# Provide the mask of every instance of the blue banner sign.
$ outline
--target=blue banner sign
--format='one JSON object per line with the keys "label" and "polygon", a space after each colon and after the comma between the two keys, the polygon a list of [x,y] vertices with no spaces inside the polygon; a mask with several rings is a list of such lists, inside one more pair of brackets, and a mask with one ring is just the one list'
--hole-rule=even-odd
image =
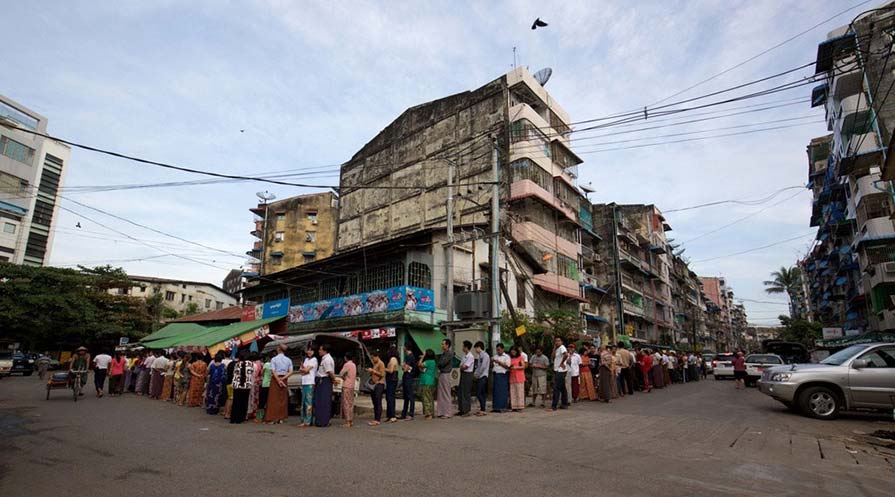
{"label": "blue banner sign", "polygon": [[[433,290],[407,286],[400,286],[391,288],[347,296],[333,298],[312,303],[295,305],[290,307],[288,313],[290,323],[296,323],[363,315],[381,312],[401,310],[435,311]],[[264,318],[269,317],[265,307]]]}
{"label": "blue banner sign", "polygon": [[264,303],[261,317],[256,315],[256,319],[268,318],[286,316],[289,311],[289,299],[281,299]]}

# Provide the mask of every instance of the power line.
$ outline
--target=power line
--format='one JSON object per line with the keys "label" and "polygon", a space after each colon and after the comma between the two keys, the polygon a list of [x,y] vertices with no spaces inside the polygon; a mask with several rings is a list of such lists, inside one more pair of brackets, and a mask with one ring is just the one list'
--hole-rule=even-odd
{"label": "power line", "polygon": [[872,0],[865,0],[833,15],[798,33],[762,51],[757,54],[722,71],[677,92],[655,102],[650,105],[661,103],[671,98],[675,97],[715,79],[736,69],[788,43],[808,33],[821,26],[846,13],[870,2]]}
{"label": "power line", "polygon": [[665,214],[673,212],[677,212],[730,203],[742,205],[758,205],[769,201],[781,193],[793,189],[804,189],[804,185],[799,185],[797,186],[791,186],[780,189],[760,199],[752,200],[723,200],[700,204],[692,206],[678,208],[674,209],[665,210],[661,211]]}
{"label": "power line", "polygon": [[744,135],[768,131],[783,129],[787,129],[809,125],[822,123],[826,122],[822,120],[790,125],[761,128],[753,130],[715,135],[703,137],[691,138],[636,145],[617,147],[579,152],[579,155],[600,153],[613,151],[626,150],[681,143],[706,140],[710,139],[727,137]]}
{"label": "power line", "polygon": [[690,239],[681,241],[681,243],[690,243],[710,235],[737,224],[743,221],[761,213],[772,207],[779,205],[798,196],[807,190],[802,189],[798,191],[793,195],[785,198],[780,201],[753,212],[712,230],[705,232]]}
{"label": "power line", "polygon": [[727,258],[754,252],[782,244],[788,242],[800,239],[813,234],[813,232],[803,234],[795,237],[779,241],[769,244],[757,247],[755,247],[739,252],[700,260],[690,261],[694,264],[702,262],[706,262],[724,258]]}

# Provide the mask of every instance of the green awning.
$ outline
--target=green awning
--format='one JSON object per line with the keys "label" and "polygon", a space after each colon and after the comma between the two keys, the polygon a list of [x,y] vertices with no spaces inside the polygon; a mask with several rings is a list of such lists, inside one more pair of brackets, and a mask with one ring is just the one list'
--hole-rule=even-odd
{"label": "green awning", "polygon": [[147,347],[158,349],[168,348],[180,345],[183,342],[194,340],[215,330],[217,328],[211,327],[199,327],[202,328],[191,332],[173,336],[168,338],[164,338],[143,344]]}
{"label": "green awning", "polygon": [[181,346],[187,346],[210,347],[226,341],[250,331],[283,318],[286,316],[279,316],[258,320],[234,323],[224,326],[212,328],[206,333],[201,334],[179,341],[174,345]]}
{"label": "green awning", "polygon": [[140,343],[147,346],[152,346],[151,342],[163,339],[167,339],[179,336],[186,336],[205,329],[206,331],[207,327],[194,323],[170,323],[140,340]]}
{"label": "green awning", "polygon": [[410,328],[409,332],[413,340],[424,354],[426,349],[430,349],[437,355],[441,354],[441,345],[443,340],[447,338],[440,330],[422,330]]}

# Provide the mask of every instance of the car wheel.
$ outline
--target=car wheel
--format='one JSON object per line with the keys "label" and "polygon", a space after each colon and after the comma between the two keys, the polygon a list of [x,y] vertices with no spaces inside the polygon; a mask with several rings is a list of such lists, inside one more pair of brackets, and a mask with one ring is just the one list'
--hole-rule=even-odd
{"label": "car wheel", "polygon": [[836,393],[827,387],[818,386],[808,388],[801,393],[799,397],[799,407],[804,414],[817,419],[835,419],[838,415],[840,407],[840,400]]}

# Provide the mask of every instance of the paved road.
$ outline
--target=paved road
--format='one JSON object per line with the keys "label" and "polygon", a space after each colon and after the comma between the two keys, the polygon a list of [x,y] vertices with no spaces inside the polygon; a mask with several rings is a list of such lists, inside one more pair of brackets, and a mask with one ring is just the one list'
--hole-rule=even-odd
{"label": "paved road", "polygon": [[301,429],[288,425],[231,425],[204,412],[132,396],[98,399],[87,397],[75,404],[60,391],[48,402],[37,378],[13,378],[0,380],[0,496],[192,495],[241,496],[363,495],[368,496],[474,495],[727,496],[891,496],[895,487],[895,452],[864,443],[861,434],[895,427],[883,417],[854,415],[829,423],[796,416],[755,390],[734,391],[731,382],[705,381],[642,394],[607,405],[594,403],[580,404],[567,411],[532,409],[523,413],[427,422],[419,420],[378,427]]}

